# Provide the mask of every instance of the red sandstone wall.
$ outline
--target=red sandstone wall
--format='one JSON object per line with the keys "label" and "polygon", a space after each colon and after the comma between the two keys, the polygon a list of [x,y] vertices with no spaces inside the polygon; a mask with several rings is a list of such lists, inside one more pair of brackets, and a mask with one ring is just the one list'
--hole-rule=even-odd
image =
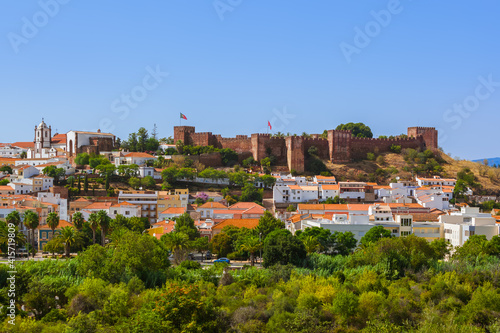
{"label": "red sandstone wall", "polygon": [[365,138],[360,138],[354,137],[351,138],[350,151],[351,159],[366,159],[367,153],[377,151],[381,153],[384,152],[389,152],[392,145],[399,145],[402,149],[409,148],[422,148],[423,144],[423,140],[419,138],[397,139],[387,139]]}
{"label": "red sandstone wall", "polygon": [[287,158],[288,166],[289,170],[294,169],[298,172],[305,172],[305,166],[304,143],[304,138],[300,136],[291,136],[286,138]]}

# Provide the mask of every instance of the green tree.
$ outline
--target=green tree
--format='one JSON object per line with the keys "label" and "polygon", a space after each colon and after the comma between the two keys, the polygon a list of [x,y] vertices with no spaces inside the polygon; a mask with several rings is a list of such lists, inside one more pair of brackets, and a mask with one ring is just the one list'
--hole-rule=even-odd
{"label": "green tree", "polygon": [[199,253],[202,253],[208,250],[209,248],[209,242],[207,237],[204,237],[202,236],[193,241],[192,240],[191,247]]}
{"label": "green tree", "polygon": [[352,136],[357,137],[361,137],[372,138],[373,134],[370,128],[371,127],[369,127],[362,123],[355,123],[349,122],[351,123],[341,124],[337,126],[336,130],[350,130],[352,134]]}
{"label": "green tree", "polygon": [[70,226],[65,227],[61,228],[61,232],[59,236],[64,244],[64,248],[66,257],[70,258],[70,249],[72,245],[76,243],[79,239],[78,240],[78,235],[75,228]]}
{"label": "green tree", "polygon": [[80,153],[79,155],[78,153],[74,160],[75,164],[80,165],[88,165],[90,161],[90,155],[87,153]]}
{"label": "green tree", "polygon": [[72,216],[72,221],[75,227],[78,231],[81,230],[85,221],[83,216],[81,212],[75,212]]}
{"label": "green tree", "polygon": [[357,241],[355,238],[353,233],[349,231],[344,232],[336,232],[331,235],[333,246],[334,253],[336,253],[344,256],[349,254],[355,249],[357,245]]}
{"label": "green tree", "polygon": [[365,235],[361,238],[360,243],[365,246],[378,241],[380,239],[386,237],[392,237],[392,235],[390,231],[386,229],[382,226],[375,226],[368,230]]}
{"label": "green tree", "polygon": [[243,186],[242,191],[242,193],[240,197],[240,201],[247,202],[255,202],[260,203],[262,202],[263,194],[263,189],[257,189],[253,183],[247,183]]}
{"label": "green tree", "polygon": [[218,257],[227,257],[228,254],[232,252],[232,245],[233,241],[231,237],[227,233],[223,232],[218,234],[217,234],[211,239],[210,246],[213,252],[218,254]]}
{"label": "green tree", "polygon": [[33,254],[32,252],[34,258],[34,256],[36,251],[35,248],[35,230],[39,225],[39,216],[36,212],[29,210],[27,210],[24,215],[24,223],[27,228],[31,230],[31,243]]}
{"label": "green tree", "polygon": [[[52,238],[55,238],[55,230],[59,224],[59,217],[56,212],[52,212],[47,215],[46,222],[49,227],[52,231]],[[54,253],[53,254],[54,256]]]}
{"label": "green tree", "polygon": [[175,222],[174,232],[181,232],[187,235],[190,241],[193,241],[200,237],[200,234],[194,223],[194,221],[191,217],[189,213],[184,213],[178,217],[174,218]]}
{"label": "green tree", "polygon": [[135,189],[138,189],[141,185],[141,180],[139,178],[135,177],[131,177],[128,182],[131,187]]}
{"label": "green tree", "polygon": [[156,185],[156,182],[152,176],[147,176],[143,178],[142,178],[140,182],[144,189],[145,188],[150,189],[154,189]]}
{"label": "green tree", "polygon": [[254,260],[256,251],[257,252],[262,248],[262,244],[259,239],[259,237],[253,236],[248,236],[242,241],[244,242],[240,245],[240,249],[249,253],[250,254],[251,266],[254,266]]}
{"label": "green tree", "polygon": [[88,220],[89,225],[92,231],[93,237],[92,235],[93,243],[94,245],[96,242],[96,231],[99,226],[99,220],[97,212],[94,212],[90,214]]}
{"label": "green tree", "polygon": [[161,237],[161,239],[164,243],[166,247],[172,251],[174,256],[174,263],[177,265],[184,261],[188,250],[190,247],[189,237],[185,233],[179,232],[172,232],[166,234]]}
{"label": "green tree", "polygon": [[102,246],[105,246],[105,237],[108,230],[109,229],[110,221],[111,220],[106,211],[102,210],[101,210],[97,212],[97,219],[101,232],[101,240]]}
{"label": "green tree", "polygon": [[264,215],[263,216],[259,218],[259,222],[256,228],[257,233],[261,234],[263,241],[267,236],[267,235],[276,230],[285,228],[285,223],[278,219],[273,216],[269,211],[265,211]]}
{"label": "green tree", "polygon": [[11,166],[7,165],[4,165],[0,167],[0,172],[4,172],[10,174],[14,173],[13,172]]}
{"label": "green tree", "polygon": [[220,149],[219,153],[220,153],[223,165],[227,166],[231,166],[238,162],[238,154],[233,150],[229,148],[223,148],[225,149]]}
{"label": "green tree", "polygon": [[263,249],[263,267],[269,267],[277,264],[286,265],[290,263],[297,266],[301,265],[307,254],[304,243],[294,236],[287,230],[280,229],[272,232],[265,238]]}
{"label": "green tree", "polygon": [[21,217],[18,211],[12,211],[7,215],[5,219],[8,224],[13,224],[18,227],[21,221]]}
{"label": "green tree", "polygon": [[87,175],[85,175],[84,182],[84,190],[86,194],[88,192],[88,188],[89,184],[88,183],[88,179]]}

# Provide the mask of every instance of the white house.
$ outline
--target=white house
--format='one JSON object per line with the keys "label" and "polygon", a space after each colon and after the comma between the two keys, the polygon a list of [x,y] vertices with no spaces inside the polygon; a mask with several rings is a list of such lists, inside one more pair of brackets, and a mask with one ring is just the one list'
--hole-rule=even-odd
{"label": "white house", "polygon": [[65,199],[61,198],[59,193],[55,194],[53,193],[46,192],[42,193],[38,193],[38,200],[41,202],[46,203],[57,204],[59,207],[59,216],[61,220],[65,220],[68,221],[68,212],[67,210],[68,206],[67,199]]}
{"label": "white house", "polygon": [[149,161],[156,161],[157,157],[151,155],[146,153],[140,152],[133,152],[129,153],[124,155],[125,156],[115,157],[114,163],[117,168],[121,165],[130,165],[135,164],[139,166],[145,164]]}
{"label": "white house", "polygon": [[481,213],[478,207],[461,207],[461,212],[454,212],[446,215],[442,215],[439,217],[440,221],[443,225],[444,233],[444,238],[450,242],[454,247],[463,245],[471,235],[485,235],[488,240],[499,234],[499,228],[494,217],[492,217],[490,213]]}

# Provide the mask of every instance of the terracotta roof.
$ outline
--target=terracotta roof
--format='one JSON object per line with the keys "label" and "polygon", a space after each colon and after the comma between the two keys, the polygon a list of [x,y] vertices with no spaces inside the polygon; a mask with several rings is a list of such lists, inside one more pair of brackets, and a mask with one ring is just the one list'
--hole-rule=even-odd
{"label": "terracotta roof", "polygon": [[412,214],[408,214],[413,216],[413,221],[418,222],[428,222],[426,221],[433,222],[438,222],[439,220],[439,215],[441,214],[425,213],[414,213]]}
{"label": "terracotta roof", "polygon": [[222,222],[211,228],[214,229],[221,229],[221,230],[226,226],[230,226],[228,225],[234,226],[239,228],[243,228],[244,227],[250,229],[256,228],[259,222],[259,219],[227,219]]}
{"label": "terracotta roof", "polygon": [[241,214],[242,210],[232,210],[228,209],[222,210],[222,209],[220,210],[215,210],[214,209],[213,214]]}
{"label": "terracotta roof", "polygon": [[207,202],[202,205],[196,208],[199,209],[207,209],[220,208],[224,209],[228,208],[224,205],[218,202]]}
{"label": "terracotta roof", "polygon": [[322,190],[339,190],[340,188],[341,187],[337,184],[338,185],[321,185]]}
{"label": "terracotta roof", "polygon": [[[137,205],[129,203],[129,202],[124,201],[124,202],[113,204],[112,203],[111,207],[116,207],[129,206],[133,206],[137,207]],[[89,207],[84,207],[87,208]]]}
{"label": "terracotta roof", "polygon": [[51,138],[51,143],[57,144],[62,143],[66,143],[66,134],[57,134]]}
{"label": "terracotta roof", "polygon": [[251,208],[255,206],[262,207],[260,208],[265,209],[264,207],[253,202],[237,202],[229,207],[229,209],[247,209]]}
{"label": "terracotta roof", "polygon": [[0,186],[0,191],[9,191],[13,190],[13,188],[9,186],[5,185],[6,186]]}
{"label": "terracotta roof", "polygon": [[112,202],[95,202],[83,208],[86,210],[108,210],[110,206],[111,208]]}
{"label": "terracotta roof", "polygon": [[11,146],[13,146],[27,149],[30,148],[34,148],[34,142],[16,142],[11,144]]}
{"label": "terracotta roof", "polygon": [[385,204],[392,208],[426,208],[421,205],[417,203],[389,203]]}
{"label": "terracotta roof", "polygon": [[155,158],[155,157],[149,154],[141,152],[133,152],[125,155],[125,157],[135,157],[140,158],[138,157],[147,158]]}
{"label": "terracotta roof", "polygon": [[184,207],[170,207],[168,208],[159,214],[182,214],[186,212],[186,208]]}
{"label": "terracotta roof", "polygon": [[335,180],[337,179],[333,176],[325,176],[317,175],[316,178],[318,180]]}
{"label": "terracotta roof", "polygon": [[51,162],[43,164],[35,165],[34,167],[36,168],[41,167],[43,168],[49,166],[55,166],[60,165],[65,163],[65,161],[58,161],[56,162]]}
{"label": "terracotta roof", "polygon": [[[65,227],[69,227],[67,226],[73,227],[73,224],[65,220],[59,220],[59,225],[55,228],[58,229]],[[41,225],[36,229],[43,230],[51,230],[51,228],[46,224],[42,225]]]}
{"label": "terracotta roof", "polygon": [[305,191],[318,191],[318,186],[300,186],[301,189]]}
{"label": "terracotta roof", "polygon": [[265,210],[264,208],[256,205],[251,208],[248,209],[242,212],[242,214],[264,214]]}
{"label": "terracotta roof", "polygon": [[80,199],[75,200],[75,202],[91,202],[89,200],[82,198],[78,198]]}
{"label": "terracotta roof", "polygon": [[[369,207],[373,205],[367,204],[348,204],[348,210],[359,210],[368,211]],[[383,207],[382,204],[381,207]]]}
{"label": "terracotta roof", "polygon": [[288,187],[292,190],[301,190],[301,187],[298,185],[288,185]]}
{"label": "terracotta roof", "polygon": [[376,189],[391,189],[391,188],[390,186],[382,185],[377,185],[375,186],[374,184],[373,188]]}

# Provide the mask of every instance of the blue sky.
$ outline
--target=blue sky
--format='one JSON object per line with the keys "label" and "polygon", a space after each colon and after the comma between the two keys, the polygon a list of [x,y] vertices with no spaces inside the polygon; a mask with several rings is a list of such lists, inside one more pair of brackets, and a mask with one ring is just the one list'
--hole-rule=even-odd
{"label": "blue sky", "polygon": [[227,136],[265,132],[267,121],[271,120],[274,129],[294,133],[318,133],[346,122],[363,122],[371,127],[375,135],[397,135],[405,132],[408,126],[431,126],[440,129],[440,146],[453,156],[472,159],[498,156],[497,129],[500,122],[500,46],[498,42],[500,2],[491,0],[478,2],[384,1],[295,1],[231,0],[183,1],[179,0],[119,2],[51,0],[33,1],[4,0],[0,5],[0,106],[4,121],[0,137],[0,142],[29,141],[33,139],[33,129],[42,116],[57,131],[107,129],[123,139],[142,126],[151,131],[155,122],[161,137],[173,135],[173,126],[179,124],[179,112],[189,117],[183,124],[196,126],[197,131],[209,131]]}

